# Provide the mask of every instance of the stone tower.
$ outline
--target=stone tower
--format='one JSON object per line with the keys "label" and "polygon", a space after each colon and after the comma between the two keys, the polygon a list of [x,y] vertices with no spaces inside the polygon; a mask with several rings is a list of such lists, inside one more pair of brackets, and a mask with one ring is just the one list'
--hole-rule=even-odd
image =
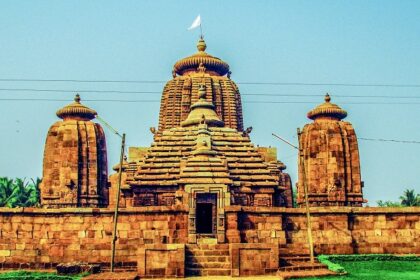
{"label": "stone tower", "polygon": [[361,181],[360,164],[357,138],[353,127],[350,122],[342,121],[347,115],[347,112],[335,104],[330,102],[330,97],[327,93],[324,103],[311,110],[306,116],[315,122],[305,125],[299,135],[300,159],[303,159],[303,165],[301,161],[299,165],[298,195],[297,200],[298,204],[302,206],[304,203],[304,188],[303,181],[305,172],[308,191],[308,200],[311,206],[361,206],[364,201],[362,192],[363,182]]}
{"label": "stone tower", "polygon": [[[239,234],[226,231],[225,209],[231,206],[240,207],[292,207],[291,183],[288,174],[284,173],[285,165],[278,161],[275,149],[254,146],[250,138],[251,127],[243,131],[242,110],[239,92],[234,82],[230,80],[228,64],[204,52],[206,46],[204,40],[200,39],[198,43],[198,54],[177,61],[174,67],[174,79],[168,82],[163,91],[158,130],[152,128],[153,142],[150,147],[144,148],[130,147],[129,159],[123,166],[124,175],[121,190],[120,207],[162,207],[166,208],[179,207],[188,209],[188,243],[196,243],[201,238],[216,238],[218,242],[225,242],[226,237],[240,239]],[[116,182],[112,181],[112,190],[117,188]]]}
{"label": "stone tower", "polygon": [[174,78],[165,85],[162,96],[159,120],[159,130],[168,129],[179,126],[187,117],[190,111],[190,107],[198,100],[198,88],[201,84],[205,85],[206,93],[206,99],[214,104],[216,113],[226,125],[228,127],[241,131],[243,130],[243,121],[241,100],[238,88],[234,82],[230,79],[229,65],[220,59],[205,52],[206,48],[206,44],[204,40],[200,39],[197,45],[198,52],[191,56],[182,59],[175,63],[172,73]]}
{"label": "stone tower", "polygon": [[47,136],[44,153],[42,182],[40,186],[41,194],[41,204],[47,207],[100,207],[108,205],[107,164],[106,144],[105,137],[102,127],[98,124],[90,121],[95,118],[96,112],[80,103],[80,96],[76,95],[74,102],[57,111],[57,116],[63,120],[58,121],[50,127]]}

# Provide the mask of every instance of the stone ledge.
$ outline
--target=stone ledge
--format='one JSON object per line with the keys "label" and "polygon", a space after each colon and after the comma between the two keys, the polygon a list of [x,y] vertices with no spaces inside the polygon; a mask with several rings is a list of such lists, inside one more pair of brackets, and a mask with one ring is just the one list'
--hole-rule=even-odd
{"label": "stone ledge", "polygon": [[[100,214],[109,215],[114,215],[114,209],[110,208],[50,208],[14,208],[0,207],[0,215],[15,214],[40,215],[72,214],[89,215],[96,215]],[[159,212],[160,213],[183,212],[188,213],[188,207],[180,206],[149,206],[147,207],[142,207],[120,208],[119,211],[120,214],[141,214],[154,213]]]}
{"label": "stone ledge", "polygon": [[[385,214],[390,213],[413,214],[420,214],[420,207],[344,207],[331,206],[327,207],[310,207],[310,214],[324,214],[326,213],[334,215],[335,214],[348,214],[352,213],[357,214]],[[295,208],[273,207],[252,207],[238,206],[235,205],[231,206],[225,206],[225,213],[236,212],[252,212],[262,214],[300,214],[305,214],[305,208]]]}

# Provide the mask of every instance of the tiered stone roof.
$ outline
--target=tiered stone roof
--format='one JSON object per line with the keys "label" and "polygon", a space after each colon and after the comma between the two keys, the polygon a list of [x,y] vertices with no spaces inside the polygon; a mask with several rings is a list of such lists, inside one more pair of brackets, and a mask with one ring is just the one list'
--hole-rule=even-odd
{"label": "tiered stone roof", "polygon": [[[156,185],[163,186],[172,186],[180,184],[181,172],[181,162],[191,156],[194,149],[199,128],[197,127],[180,127],[164,131],[155,135],[153,143],[143,161],[138,164],[138,170],[128,183],[131,185],[146,186]],[[222,127],[210,127],[208,128],[212,141],[212,149],[225,157],[229,176],[234,185],[246,187],[273,187],[277,186],[275,177],[271,176],[266,164],[254,146],[247,137],[242,136],[242,134],[230,128]],[[208,159],[215,167],[220,165],[219,159]],[[195,162],[191,158],[189,163]],[[214,172],[222,170],[213,169]]]}
{"label": "tiered stone roof", "polygon": [[143,161],[138,164],[138,168],[134,175],[128,179],[128,184],[135,186],[176,186],[180,184],[197,183],[203,184],[220,183],[244,188],[249,191],[254,187],[266,187],[273,188],[278,186],[276,177],[271,175],[267,165],[259,152],[250,141],[249,137],[234,129],[223,126],[223,122],[216,115],[210,102],[205,101],[205,88],[203,85],[200,89],[200,99],[192,106],[192,110],[182,127],[178,127],[156,133],[153,142]]}

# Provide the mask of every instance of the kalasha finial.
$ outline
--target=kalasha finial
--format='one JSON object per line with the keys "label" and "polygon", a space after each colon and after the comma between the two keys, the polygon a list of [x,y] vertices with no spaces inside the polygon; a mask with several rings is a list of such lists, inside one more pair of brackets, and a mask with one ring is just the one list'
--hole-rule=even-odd
{"label": "kalasha finial", "polygon": [[324,99],[325,101],[325,102],[329,103],[331,100],[331,98],[329,94],[327,92]]}
{"label": "kalasha finial", "polygon": [[207,46],[206,45],[206,44],[203,38],[201,37],[197,44],[197,47],[198,51],[203,52],[205,51]]}
{"label": "kalasha finial", "polygon": [[76,94],[74,100],[76,103],[80,103],[81,99],[79,94]]}

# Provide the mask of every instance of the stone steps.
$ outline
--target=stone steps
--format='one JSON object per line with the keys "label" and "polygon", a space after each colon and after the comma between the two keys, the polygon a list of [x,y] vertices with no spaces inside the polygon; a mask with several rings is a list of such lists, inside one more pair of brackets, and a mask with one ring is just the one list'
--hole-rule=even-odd
{"label": "stone steps", "polygon": [[202,262],[200,263],[189,263],[188,266],[190,268],[194,268],[213,269],[229,269],[231,268],[231,264],[230,263],[222,262]]}
{"label": "stone steps", "polygon": [[82,278],[82,280],[140,280],[140,278],[137,274],[136,272],[113,272],[115,273],[108,272],[104,272],[106,273],[92,274],[90,275]]}
{"label": "stone steps", "polygon": [[297,262],[290,265],[282,267],[279,268],[279,271],[293,271],[310,270],[325,269],[328,267],[325,265],[320,263],[298,262],[300,263]]}
{"label": "stone steps", "polygon": [[279,272],[275,275],[281,277],[281,279],[285,280],[290,279],[304,278],[313,277],[317,277],[330,276],[337,275],[337,274],[327,269],[316,269],[318,270],[302,271],[295,271]]}
{"label": "stone steps", "polygon": [[186,262],[191,262],[189,263],[196,262],[230,262],[230,256],[199,256],[187,255],[186,258]]}
{"label": "stone steps", "polygon": [[186,271],[186,275],[191,276],[230,276],[231,274],[231,269],[211,269],[191,268],[186,268],[185,273]]}
{"label": "stone steps", "polygon": [[196,244],[192,245],[186,245],[185,272],[187,276],[231,276],[231,264],[230,259],[229,244]]}

